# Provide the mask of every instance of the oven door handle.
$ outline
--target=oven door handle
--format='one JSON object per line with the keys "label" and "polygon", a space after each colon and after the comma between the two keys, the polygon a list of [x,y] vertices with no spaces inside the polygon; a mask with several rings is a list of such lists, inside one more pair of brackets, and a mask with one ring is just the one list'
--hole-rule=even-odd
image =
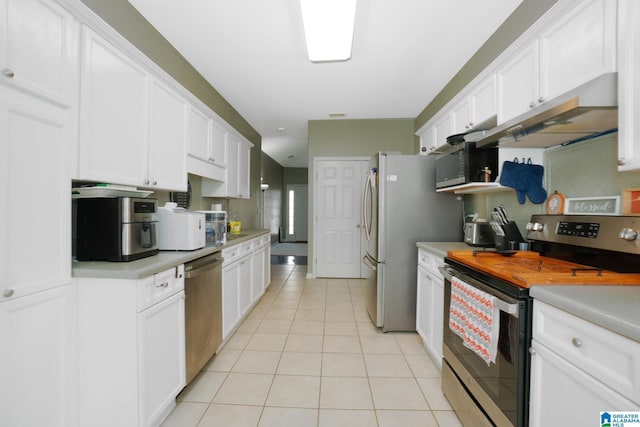
{"label": "oven door handle", "polygon": [[[518,317],[519,313],[519,303],[509,303],[500,299],[496,295],[491,295],[495,297],[495,305],[499,310],[511,315]],[[443,276],[446,280],[451,281],[455,276],[450,268],[448,268],[445,266],[439,266],[438,269]]]}

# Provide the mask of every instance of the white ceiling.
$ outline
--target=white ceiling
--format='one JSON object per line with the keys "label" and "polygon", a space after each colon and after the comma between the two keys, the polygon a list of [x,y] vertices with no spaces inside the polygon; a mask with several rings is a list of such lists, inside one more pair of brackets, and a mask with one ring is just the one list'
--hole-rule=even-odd
{"label": "white ceiling", "polygon": [[351,61],[331,63],[312,63],[307,59],[299,2],[291,0],[129,0],[158,30],[262,136],[262,150],[284,167],[307,167],[307,121],[329,119],[329,113],[344,113],[346,119],[379,118],[415,118],[519,4],[523,0],[360,0],[357,6],[355,29]]}

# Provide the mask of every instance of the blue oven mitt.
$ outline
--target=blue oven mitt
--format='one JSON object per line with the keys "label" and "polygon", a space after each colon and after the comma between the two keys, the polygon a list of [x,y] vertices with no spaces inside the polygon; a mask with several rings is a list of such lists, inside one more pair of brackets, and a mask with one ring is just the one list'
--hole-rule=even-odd
{"label": "blue oven mitt", "polygon": [[548,195],[542,185],[544,170],[543,166],[532,164],[531,159],[526,163],[520,163],[516,157],[513,162],[509,161],[504,161],[500,179],[500,184],[508,187],[514,188],[516,191],[518,202],[524,204],[527,196],[532,203],[537,204],[543,203]]}
{"label": "blue oven mitt", "polygon": [[524,204],[526,200],[525,196],[529,188],[529,182],[526,176],[524,168],[523,169],[524,163],[519,163],[517,157],[513,162],[509,161],[505,161],[503,164],[502,171],[500,177],[500,184],[504,186],[515,188],[519,204]]}

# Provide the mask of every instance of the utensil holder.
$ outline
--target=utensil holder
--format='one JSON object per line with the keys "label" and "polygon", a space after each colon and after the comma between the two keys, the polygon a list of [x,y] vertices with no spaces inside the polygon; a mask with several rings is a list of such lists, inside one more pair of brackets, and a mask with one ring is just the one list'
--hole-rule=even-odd
{"label": "utensil holder", "polygon": [[517,225],[514,221],[510,221],[506,224],[502,225],[503,230],[505,235],[501,236],[495,235],[495,246],[497,251],[511,251],[519,249],[519,243],[525,242],[525,241],[520,232]]}

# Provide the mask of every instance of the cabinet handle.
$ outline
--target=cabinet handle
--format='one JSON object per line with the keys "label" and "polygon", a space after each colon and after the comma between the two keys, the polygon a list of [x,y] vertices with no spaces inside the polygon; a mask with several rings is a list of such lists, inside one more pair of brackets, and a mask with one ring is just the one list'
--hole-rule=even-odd
{"label": "cabinet handle", "polygon": [[534,355],[536,354],[536,350],[532,347],[530,347],[529,350],[528,349],[530,355]]}
{"label": "cabinet handle", "polygon": [[576,347],[578,348],[582,347],[583,343],[582,342],[579,338],[574,337],[572,340],[572,344]]}
{"label": "cabinet handle", "polygon": [[3,292],[3,297],[4,297],[8,298],[13,296],[14,292],[14,290],[12,289],[5,289]]}
{"label": "cabinet handle", "polygon": [[144,182],[144,184],[148,185],[149,183],[149,179],[145,179]]}
{"label": "cabinet handle", "polygon": [[168,287],[169,283],[167,282],[164,282],[162,283],[155,286],[159,288],[164,288]]}
{"label": "cabinet handle", "polygon": [[152,184],[152,185],[156,186],[157,185],[157,181],[154,180]]}
{"label": "cabinet handle", "polygon": [[5,69],[1,72],[3,72],[4,76],[9,78],[13,78],[15,75],[14,71],[10,69]]}
{"label": "cabinet handle", "polygon": [[626,164],[626,159],[624,158],[618,158],[617,163],[620,167],[621,166]]}
{"label": "cabinet handle", "polygon": [[536,104],[535,102],[531,102],[529,105],[529,108],[533,108],[537,105]]}
{"label": "cabinet handle", "polygon": [[545,98],[542,96],[541,96],[538,98],[538,102],[541,103],[545,101]]}

